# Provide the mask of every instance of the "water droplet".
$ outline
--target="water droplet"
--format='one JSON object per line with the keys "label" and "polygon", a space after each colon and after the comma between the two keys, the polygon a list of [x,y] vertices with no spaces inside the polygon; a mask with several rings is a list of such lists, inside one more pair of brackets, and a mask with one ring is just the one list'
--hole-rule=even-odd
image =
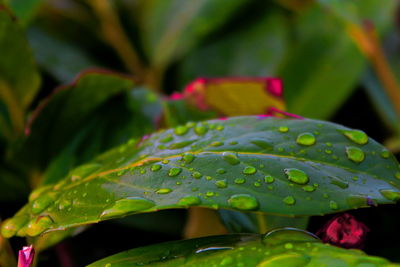
{"label": "water droplet", "polygon": [[227,183],[226,180],[219,180],[215,182],[215,185],[219,188],[225,188],[227,187]]}
{"label": "water droplet", "polygon": [[157,190],[156,189],[155,193],[160,194],[167,194],[173,191],[171,190],[173,189],[167,188],[161,188]]}
{"label": "water droplet", "polygon": [[312,133],[306,132],[304,133],[302,133],[297,136],[296,142],[300,145],[308,146],[313,145],[316,143],[316,139],[314,135]]}
{"label": "water droplet", "polygon": [[55,200],[58,194],[52,193],[48,193],[40,196],[34,200],[31,207],[31,211],[33,214],[37,214],[41,212],[51,205]]}
{"label": "water droplet", "polygon": [[328,142],[327,141],[326,146],[331,147],[332,147],[332,143]]}
{"label": "water droplet", "polygon": [[283,170],[289,180],[295,183],[303,185],[303,184],[307,184],[309,181],[308,175],[303,171],[295,168],[288,168]]}
{"label": "water droplet", "polygon": [[351,179],[354,181],[358,181],[359,180],[358,176],[353,176]]}
{"label": "water droplet", "polygon": [[146,210],[151,208],[155,206],[154,202],[148,199],[140,197],[128,197],[128,198],[117,200],[111,208],[104,210],[100,216],[100,218],[104,219],[105,218],[118,217],[116,216],[124,215],[130,212],[133,212]]}
{"label": "water droplet", "polygon": [[387,150],[383,150],[381,153],[381,157],[386,159],[390,157],[390,152]]}
{"label": "water droplet", "polygon": [[355,143],[362,145],[368,143],[368,136],[363,132],[359,130],[339,130],[342,134],[346,136],[347,138]]}
{"label": "water droplet", "polygon": [[255,182],[252,184],[256,187],[260,187],[261,185],[261,183],[259,182]]}
{"label": "water droplet", "polygon": [[255,174],[257,170],[252,166],[246,166],[243,171],[244,174],[249,175]]}
{"label": "water droplet", "polygon": [[202,176],[203,175],[199,172],[196,171],[192,173],[191,176],[196,179],[200,179]]}
{"label": "water droplet", "polygon": [[214,147],[218,147],[223,145],[224,143],[219,141],[215,141],[211,143],[210,146]]}
{"label": "water droplet", "polygon": [[332,150],[326,149],[325,148],[325,153],[328,154],[332,154]]}
{"label": "water droplet", "polygon": [[195,159],[195,156],[191,153],[184,153],[182,157],[182,158],[185,162],[189,164],[190,163]]}
{"label": "water droplet", "polygon": [[216,128],[216,130],[221,131],[224,129],[224,126],[220,125],[219,124]]}
{"label": "water droplet", "polygon": [[329,194],[325,193],[323,194],[323,198],[329,199],[327,198],[329,198]]}
{"label": "water droplet", "polygon": [[63,210],[68,208],[71,207],[72,203],[73,202],[69,199],[63,198],[59,201],[58,205],[58,209],[61,210]]}
{"label": "water droplet", "polygon": [[279,130],[279,132],[283,133],[287,133],[289,130],[290,129],[286,126],[280,126],[278,130]]}
{"label": "water droplet", "polygon": [[208,129],[205,125],[199,125],[195,127],[194,130],[197,135],[203,135],[207,133]]}
{"label": "water droplet", "polygon": [[184,206],[188,206],[199,205],[201,202],[200,198],[196,196],[185,196],[178,201],[178,205]]}
{"label": "water droplet", "polygon": [[345,189],[349,187],[349,186],[348,182],[344,180],[339,178],[340,177],[330,176],[329,175],[330,181],[330,183],[339,187],[343,189]]}
{"label": "water droplet", "polygon": [[17,216],[12,218],[11,218],[4,221],[1,226],[1,235],[6,238],[9,238],[15,235],[18,231],[20,229],[29,221],[28,217],[22,216]]}
{"label": "water droplet", "polygon": [[383,197],[384,196],[387,199],[391,201],[399,201],[400,199],[400,192],[395,191],[387,189],[387,190],[384,189],[379,191]]}
{"label": "water droplet", "polygon": [[302,187],[304,191],[309,192],[311,192],[315,191],[316,188],[310,185],[307,185]]}
{"label": "water droplet", "polygon": [[240,160],[238,158],[236,153],[230,152],[223,152],[222,155],[223,159],[227,162],[232,165],[236,165],[240,163]]}
{"label": "water droplet", "polygon": [[30,236],[36,236],[42,233],[50,228],[53,223],[53,220],[48,216],[38,216],[40,217],[35,217],[29,221],[28,225],[27,226],[26,233]]}
{"label": "water droplet", "polygon": [[168,176],[172,177],[176,176],[180,174],[182,170],[181,168],[174,167],[170,169],[169,168]]}
{"label": "water droplet", "polygon": [[239,143],[236,141],[232,141],[228,143],[230,144],[228,145],[235,145]]}
{"label": "water droplet", "polygon": [[268,175],[264,177],[265,184],[266,183],[268,183],[269,184],[274,182],[275,181],[274,177],[270,176],[272,175]]}
{"label": "water droplet", "polygon": [[339,208],[337,203],[335,201],[331,200],[329,204],[330,208],[334,210],[337,210]]}
{"label": "water droplet", "polygon": [[159,164],[155,164],[151,166],[151,171],[155,172],[161,169],[163,167]]}
{"label": "water droplet", "polygon": [[169,160],[167,159],[165,159],[161,162],[164,164],[168,164],[169,162]]}
{"label": "water droplet", "polygon": [[360,163],[365,160],[365,155],[363,151],[359,148],[351,146],[347,146],[349,147],[346,147],[346,154],[349,160],[350,160],[356,163]]}
{"label": "water droplet", "polygon": [[221,174],[227,173],[226,172],[226,170],[222,168],[220,168],[216,170],[216,173]]}
{"label": "water droplet", "polygon": [[171,145],[167,147],[170,149],[180,149],[192,144],[193,143],[197,140],[185,140],[187,141],[183,141],[171,144]]}
{"label": "water droplet", "polygon": [[207,191],[206,194],[206,196],[211,197],[215,195],[215,193],[211,191]]}
{"label": "water droplet", "polygon": [[296,202],[295,198],[292,196],[288,196],[284,198],[283,201],[285,204],[290,205],[294,205]]}
{"label": "water droplet", "polygon": [[211,176],[206,176],[205,179],[209,181],[213,179],[212,178]]}
{"label": "water droplet", "polygon": [[170,134],[168,134],[168,135],[161,139],[160,140],[161,143],[167,143],[173,140],[173,136]]}
{"label": "water droplet", "polygon": [[174,133],[177,135],[183,135],[187,133],[189,129],[185,126],[178,126],[174,129]]}
{"label": "water droplet", "polygon": [[266,141],[261,139],[255,139],[257,140],[253,140],[249,142],[263,149],[267,150],[271,150],[273,149],[273,145]]}
{"label": "water droplet", "polygon": [[233,208],[241,210],[253,210],[258,208],[258,202],[256,198],[250,195],[246,194],[236,194],[232,196],[228,199],[228,201],[229,205]]}
{"label": "water droplet", "polygon": [[237,178],[233,181],[237,184],[242,184],[246,182],[245,178],[243,178],[239,177],[241,178]]}

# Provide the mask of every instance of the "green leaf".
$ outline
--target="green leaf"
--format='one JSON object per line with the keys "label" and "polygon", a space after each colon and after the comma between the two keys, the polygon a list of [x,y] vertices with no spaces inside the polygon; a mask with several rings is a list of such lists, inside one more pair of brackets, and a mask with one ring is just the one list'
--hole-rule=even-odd
{"label": "green leaf", "polygon": [[277,73],[277,69],[288,49],[288,29],[285,25],[285,19],[276,9],[274,12],[268,13],[263,17],[258,18],[248,25],[246,25],[227,36],[218,40],[207,44],[194,51],[183,60],[181,71],[181,78],[184,85],[200,76],[206,77],[243,76],[272,76]]}
{"label": "green leaf", "polygon": [[40,6],[43,2],[42,0],[9,0],[10,4],[9,2],[10,7],[17,17],[22,25],[26,26],[32,19],[37,12]]}
{"label": "green leaf", "polygon": [[14,134],[20,134],[23,129],[25,111],[35,96],[40,84],[40,77],[35,65],[33,57],[27,41],[22,30],[16,21],[5,7],[0,5],[0,49],[1,53],[0,68],[0,105],[4,111],[1,112],[0,124],[0,129],[8,129],[7,133],[3,131],[3,134],[8,134],[7,138],[12,139]]}
{"label": "green leaf", "polygon": [[28,33],[29,42],[34,52],[36,60],[44,70],[54,76],[59,82],[65,83],[70,81],[82,70],[98,66],[91,58],[80,49],[71,44],[58,39],[54,37],[37,27],[30,27]]}
{"label": "green leaf", "polygon": [[347,266],[400,266],[382,258],[370,256],[359,250],[348,250],[325,244],[311,234],[292,228],[286,228],[272,231],[265,235],[247,234],[236,234],[206,237],[187,240],[170,242],[133,249],[111,256],[91,264],[87,267],[113,266],[117,267],[132,266],[255,266],[269,267],[292,266],[324,266],[328,267]]}
{"label": "green leaf", "polygon": [[398,163],[390,152],[360,131],[354,130],[335,124],[321,121],[244,116],[221,120],[213,120],[196,124],[192,123],[156,133],[139,142],[131,141],[100,156],[89,164],[73,170],[66,178],[55,185],[39,189],[31,195],[31,200],[14,218],[3,224],[2,232],[5,236],[18,235],[37,235],[45,231],[62,229],[142,212],[150,212],[165,209],[198,206],[217,209],[222,208],[286,215],[319,215],[379,204],[394,203],[400,199],[400,171]]}
{"label": "green leaf", "polygon": [[162,0],[146,0],[142,2],[143,8],[140,12],[140,23],[144,47],[152,65],[162,68],[172,61],[183,55],[195,46],[207,35],[215,30],[231,17],[231,15],[248,1],[244,0],[221,0],[217,2],[210,0],[191,1],[181,0],[164,1]]}
{"label": "green leaf", "polygon": [[365,18],[375,23],[381,32],[385,31],[392,20],[395,1],[388,1],[388,5],[382,6],[379,0],[371,0],[360,3],[345,1],[319,1],[324,3],[323,8],[316,5],[302,13],[296,20],[296,32],[298,37],[288,56],[287,61],[281,66],[280,75],[285,83],[285,94],[289,111],[303,116],[323,119],[330,118],[355,88],[357,83],[366,67],[367,62],[348,33],[348,28],[350,24],[362,22]]}

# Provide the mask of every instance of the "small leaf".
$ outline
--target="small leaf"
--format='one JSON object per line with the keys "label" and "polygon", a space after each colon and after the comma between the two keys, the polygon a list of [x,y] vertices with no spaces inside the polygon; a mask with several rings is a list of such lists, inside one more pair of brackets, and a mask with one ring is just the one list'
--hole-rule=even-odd
{"label": "small leaf", "polygon": [[263,266],[267,267],[290,266],[325,266],[329,267],[370,265],[389,266],[400,266],[382,258],[370,256],[359,250],[348,250],[324,244],[312,234],[293,228],[284,228],[269,232],[265,235],[247,234],[236,234],[206,237],[194,239],[164,243],[129,250],[106,258],[91,264],[87,267],[113,266],[117,267],[132,266],[226,266]]}
{"label": "small leaf", "polygon": [[[73,171],[62,181],[41,191],[12,219],[5,222],[3,229],[7,236],[17,235],[36,235],[49,230],[63,229],[84,224],[95,223],[102,220],[136,213],[194,206],[234,209],[285,215],[319,215],[379,204],[396,202],[400,195],[399,164],[390,153],[380,154],[387,150],[370,138],[366,144],[360,146],[342,133],[352,130],[339,125],[321,121],[244,116],[227,119],[192,123],[147,136],[140,141],[129,142],[100,156],[89,164],[78,168],[80,175],[75,175]],[[364,161],[356,162],[345,155],[348,147],[357,148],[364,153]],[[297,144],[296,139],[305,132],[313,133],[317,141],[313,144]],[[190,145],[168,150],[169,145],[190,141]],[[281,126],[288,127],[287,133],[278,131]],[[198,127],[204,127],[208,131],[198,134]],[[186,162],[188,152],[193,154],[193,159]],[[169,175],[172,168],[181,170]],[[225,187],[220,187],[218,181],[224,181]],[[232,157],[236,157],[240,163],[231,161]],[[196,201],[181,201],[190,197]],[[228,160],[225,152],[232,153]],[[303,178],[304,174],[309,178],[306,182]],[[151,168],[155,164],[162,168]],[[300,179],[295,178],[301,172]]]}

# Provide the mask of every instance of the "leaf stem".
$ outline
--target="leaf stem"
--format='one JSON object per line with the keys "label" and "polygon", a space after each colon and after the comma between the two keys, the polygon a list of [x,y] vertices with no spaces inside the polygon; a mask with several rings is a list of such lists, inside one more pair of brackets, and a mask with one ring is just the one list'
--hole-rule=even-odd
{"label": "leaf stem", "polygon": [[115,50],[124,64],[127,69],[132,73],[136,75],[139,81],[142,81],[144,77],[144,70],[143,65],[135,49],[129,40],[122,26],[118,16],[116,13],[109,0],[88,0],[88,2],[92,7],[94,11],[100,20],[103,37]]}
{"label": "leaf stem", "polygon": [[265,234],[268,230],[266,218],[265,214],[260,212],[257,212],[256,214],[258,229],[260,234]]}
{"label": "leaf stem", "polygon": [[22,132],[24,127],[24,113],[22,108],[20,104],[13,94],[12,90],[11,89],[6,82],[0,80],[0,99],[3,99],[7,107],[14,132],[14,134],[18,134]]}
{"label": "leaf stem", "polygon": [[374,26],[370,21],[366,21],[363,25],[363,28],[355,24],[349,24],[348,30],[350,35],[358,46],[360,50],[364,53],[371,63],[390,100],[392,104],[395,109],[397,115],[400,117],[400,87],[392,70],[385,56],[378,37],[376,30]]}

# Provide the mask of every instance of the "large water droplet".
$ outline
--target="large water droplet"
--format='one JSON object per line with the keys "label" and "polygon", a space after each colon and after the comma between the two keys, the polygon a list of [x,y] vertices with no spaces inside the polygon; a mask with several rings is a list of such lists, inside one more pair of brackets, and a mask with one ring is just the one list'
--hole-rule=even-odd
{"label": "large water droplet", "polygon": [[289,130],[290,129],[286,126],[281,126],[278,128],[279,132],[284,133],[288,132]]}
{"label": "large water droplet", "polygon": [[346,136],[347,138],[355,143],[362,145],[368,143],[368,136],[363,132],[359,130],[339,130],[342,134]]}
{"label": "large water droplet", "polygon": [[226,170],[222,168],[220,168],[216,170],[216,173],[221,174],[227,173],[226,172]]}
{"label": "large water droplet", "polygon": [[140,197],[130,197],[116,201],[114,205],[111,208],[104,210],[100,216],[100,218],[106,218],[117,217],[121,215],[124,215],[131,212],[134,212],[146,210],[155,206],[155,203],[151,200]]}
{"label": "large water droplet", "polygon": [[314,145],[316,143],[316,139],[314,135],[312,133],[306,132],[304,133],[302,133],[297,136],[296,142],[301,145],[307,146]]}
{"label": "large water droplet", "polygon": [[228,199],[228,201],[229,205],[233,208],[241,210],[253,210],[258,208],[258,202],[256,198],[250,195],[246,194],[236,194],[232,196]]}
{"label": "large water droplet", "polygon": [[15,235],[18,231],[20,229],[29,221],[28,217],[24,216],[17,216],[12,218],[11,218],[4,221],[1,226],[1,235],[6,238],[9,238]]}
{"label": "large water droplet", "polygon": [[160,194],[167,194],[173,191],[171,190],[173,189],[167,188],[161,188],[157,190],[156,189],[155,193]]}
{"label": "large water droplet", "polygon": [[176,176],[180,174],[182,170],[181,168],[174,167],[170,169],[169,168],[168,176],[172,177]]}
{"label": "large water droplet", "polygon": [[200,198],[196,196],[185,196],[178,201],[178,205],[184,206],[188,207],[187,206],[199,205],[201,202]]}
{"label": "large water droplet", "polygon": [[58,194],[54,193],[49,193],[40,196],[34,200],[32,204],[31,211],[33,214],[37,214],[43,211],[44,210],[54,202]]}
{"label": "large water droplet", "polygon": [[163,167],[159,164],[155,164],[151,166],[151,171],[155,172],[161,169]]}
{"label": "large water droplet", "polygon": [[48,216],[38,216],[40,217],[35,217],[29,221],[28,226],[27,224],[26,234],[28,234],[30,236],[36,236],[42,233],[50,228],[53,223],[53,220]]}
{"label": "large water droplet", "polygon": [[330,176],[329,175],[330,181],[330,183],[339,187],[343,189],[345,189],[349,187],[349,186],[348,182],[344,180],[339,178],[340,177]]}
{"label": "large water droplet", "polygon": [[268,175],[264,177],[265,184],[266,183],[268,183],[269,184],[274,182],[275,181],[274,177],[270,176],[272,175]]}
{"label": "large water droplet", "polygon": [[251,175],[256,173],[257,169],[252,166],[247,166],[243,169],[243,173],[247,175]]}
{"label": "large water droplet", "polygon": [[296,202],[295,198],[292,196],[288,196],[284,198],[283,201],[285,204],[290,205],[294,205]]}
{"label": "large water droplet", "polygon": [[195,156],[191,153],[184,153],[182,157],[183,161],[189,164],[190,163],[195,159]]}
{"label": "large water droplet", "polygon": [[208,129],[205,125],[199,125],[195,127],[194,130],[197,135],[203,135],[207,133]]}
{"label": "large water droplet", "polygon": [[227,187],[227,183],[226,180],[219,180],[215,182],[215,185],[219,188],[225,188]]}
{"label": "large water droplet", "polygon": [[349,159],[354,162],[356,163],[360,163],[365,160],[365,155],[363,151],[359,148],[351,146],[347,146],[349,147],[346,147],[346,154],[348,158]]}
{"label": "large water droplet", "polygon": [[196,179],[200,179],[202,176],[203,175],[199,172],[196,171],[192,173],[191,176]]}
{"label": "large water droplet", "polygon": [[174,129],[174,133],[177,135],[183,135],[187,133],[188,132],[188,128],[185,126],[178,126]]}
{"label": "large water droplet", "polygon": [[388,189],[384,190],[386,189],[378,191],[383,195],[381,196],[383,196],[387,199],[393,201],[399,201],[400,199],[400,192],[395,191]]}
{"label": "large water droplet", "polygon": [[308,175],[303,171],[295,168],[288,168],[283,170],[288,179],[289,180],[295,183],[303,185],[304,184],[308,183],[309,181]]}
{"label": "large water droplet", "polygon": [[223,159],[227,162],[232,165],[236,165],[240,163],[240,160],[238,158],[236,153],[230,152],[223,152],[222,155]]}

